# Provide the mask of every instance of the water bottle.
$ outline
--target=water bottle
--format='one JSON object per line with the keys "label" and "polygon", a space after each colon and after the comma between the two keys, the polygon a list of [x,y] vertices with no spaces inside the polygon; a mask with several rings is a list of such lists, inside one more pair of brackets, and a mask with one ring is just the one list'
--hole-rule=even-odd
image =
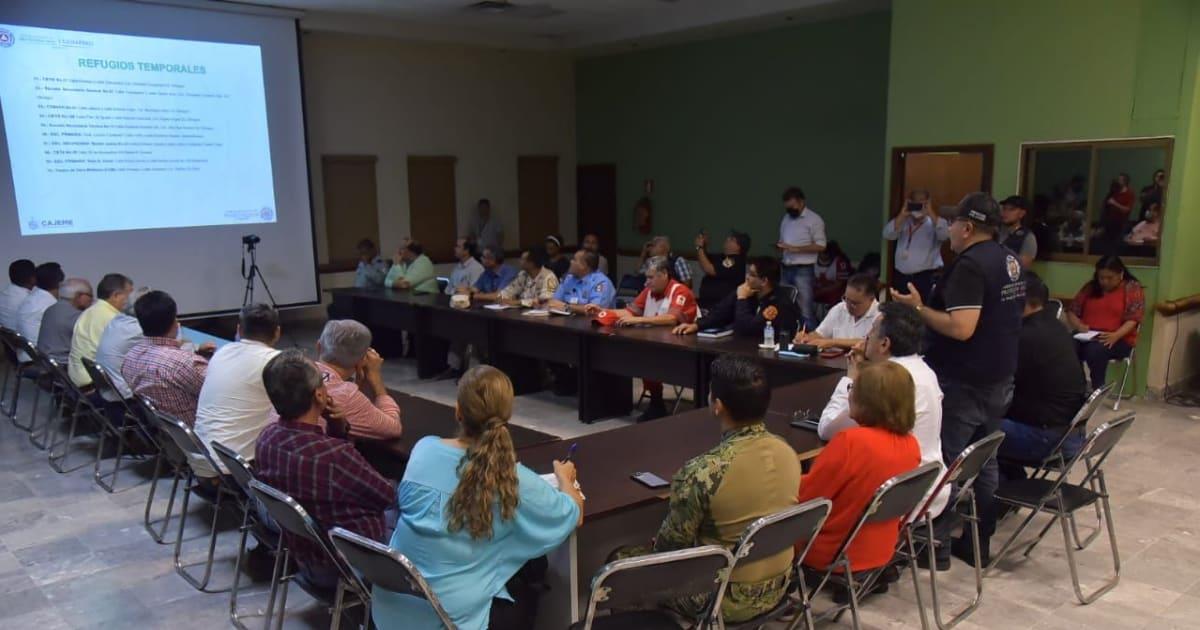
{"label": "water bottle", "polygon": [[763,335],[763,341],[762,343],[764,347],[769,346],[774,347],[776,343],[775,331],[772,322],[768,320],[764,326]]}

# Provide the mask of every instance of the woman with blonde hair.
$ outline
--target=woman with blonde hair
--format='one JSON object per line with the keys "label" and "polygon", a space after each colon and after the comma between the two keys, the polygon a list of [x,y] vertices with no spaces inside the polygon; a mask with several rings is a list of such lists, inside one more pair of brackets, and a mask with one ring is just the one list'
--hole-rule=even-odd
{"label": "woman with blonde hair", "polygon": [[[810,473],[802,477],[798,499],[800,503],[819,497],[829,498],[833,503],[830,514],[803,562],[806,569],[822,573],[833,560],[839,546],[856,522],[880,485],[892,477],[916,468],[920,463],[920,446],[911,432],[915,422],[915,384],[907,369],[892,360],[867,364],[861,368],[849,392],[850,417],[859,425],[838,433],[815,460]],[[900,523],[898,519],[865,525],[848,549],[852,573],[856,574],[886,565],[891,559],[898,539]],[[846,597],[834,591],[835,600]],[[886,591],[886,583],[878,590]]]}
{"label": "woman with blonde hair", "polygon": [[[460,429],[456,438],[425,437],[415,445],[398,491],[399,519],[389,545],[412,560],[457,626],[464,630],[532,627],[537,592],[528,586],[524,575],[536,572],[531,562],[561,544],[582,521],[583,497],[578,488],[574,466],[569,462],[553,462],[559,490],[518,462],[508,428],[514,397],[511,380],[495,367],[479,366],[468,371],[459,381],[456,414]],[[440,628],[440,622],[423,600],[376,588],[373,597],[372,615],[379,628]]]}

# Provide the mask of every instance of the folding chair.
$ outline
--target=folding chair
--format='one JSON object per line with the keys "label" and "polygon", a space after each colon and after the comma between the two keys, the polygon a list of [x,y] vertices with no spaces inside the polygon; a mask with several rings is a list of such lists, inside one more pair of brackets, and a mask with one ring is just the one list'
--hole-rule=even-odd
{"label": "folding chair", "polygon": [[[61,365],[47,357],[48,364],[53,370],[52,377],[61,390],[63,406],[71,405],[69,429],[64,440],[59,441],[62,433],[50,425],[54,424],[48,421],[44,429],[43,440],[48,443],[48,462],[51,468],[60,474],[76,470],[68,467],[67,463],[76,434],[81,416],[92,416],[103,424],[105,411],[96,407],[92,400],[70,377],[67,370]],[[57,452],[61,444],[62,452]],[[53,437],[49,434],[54,430]]]}
{"label": "folding chair", "polygon": [[[143,430],[139,416],[117,388],[108,369],[85,357],[80,360],[92,380],[96,390],[104,400],[121,405],[122,411],[122,422],[119,426],[112,422],[107,413],[100,414],[99,418],[102,424],[95,460],[93,476],[96,484],[109,493],[114,491],[123,456],[131,435],[141,438],[140,443],[144,445],[152,445],[154,440]],[[100,467],[107,435],[110,434],[116,439],[117,447],[115,459],[111,472],[101,475]],[[111,475],[111,482],[104,480]]]}
{"label": "folding chair", "polygon": [[[187,477],[187,459],[166,433],[157,429],[159,410],[144,396],[135,393],[133,397],[134,406],[139,413],[148,433],[153,436],[158,448],[143,517],[143,527],[156,543],[166,544],[166,531],[169,525],[179,484]],[[157,530],[152,522],[151,515],[154,499],[164,464],[169,467],[173,478],[166,511]]]}
{"label": "folding chair", "polygon": [[[4,365],[4,375],[2,383],[0,386],[0,412],[8,403],[8,382],[11,375],[18,370],[19,364],[16,353],[8,346],[8,336],[11,330],[6,327],[0,326],[0,349],[3,353]],[[2,413],[8,415],[6,411]]]}
{"label": "folding chair", "polygon": [[[983,564],[980,546],[978,508],[973,486],[985,463],[995,456],[1004,437],[1003,432],[997,431],[988,436],[967,446],[947,468],[921,508],[903,527],[908,530],[904,537],[911,535],[916,543],[924,544],[930,569],[929,574],[934,620],[940,630],[952,628],[975,611],[981,603],[983,594]],[[973,539],[975,586],[976,590],[973,600],[947,620],[943,621],[939,596],[935,555],[936,540],[934,534],[933,515],[929,512],[939,493],[952,484],[958,484],[958,493],[954,501],[944,507],[943,513],[948,514],[964,503],[970,508],[965,518]],[[897,554],[915,566],[917,557],[909,557],[902,545],[898,545]],[[918,595],[918,605],[923,604]],[[924,532],[917,529],[924,526]]]}
{"label": "folding chair", "polygon": [[237,495],[222,478],[216,477],[215,496],[212,500],[213,511],[207,555],[202,576],[198,578],[192,575],[182,561],[181,554],[184,532],[188,518],[188,509],[190,498],[193,493],[192,485],[197,479],[194,470],[186,458],[206,459],[213,470],[220,470],[196,435],[185,423],[158,410],[156,417],[160,431],[168,435],[185,457],[182,465],[184,469],[184,489],[177,533],[174,547],[173,560],[176,572],[194,588],[200,591],[217,593],[229,590],[224,588],[211,590],[207,587],[211,577],[214,561],[215,548],[219,534],[219,523],[223,499],[230,496],[237,500]]}
{"label": "folding chair", "polygon": [[[1127,357],[1109,361],[1108,366],[1117,363],[1124,363],[1124,370],[1119,389],[1115,395],[1112,410],[1117,411],[1122,400],[1133,396],[1133,393],[1126,395],[1126,389],[1131,372],[1135,374],[1133,387],[1136,388],[1136,347],[1132,347]],[[1139,325],[1138,330],[1141,330]]]}
{"label": "folding chair", "polygon": [[[722,547],[711,545],[682,550],[658,553],[610,562],[599,569],[592,580],[585,619],[570,626],[570,630],[622,630],[630,628],[645,630],[675,630],[679,627],[669,613],[658,609],[660,602],[685,596],[709,594],[710,600],[706,611],[696,622],[696,630],[711,628],[711,611],[719,611],[728,582],[729,572],[735,561],[731,553]],[[609,615],[597,616],[600,610],[612,611]]]}
{"label": "folding chair", "polygon": [[714,615],[719,626],[727,630],[757,628],[776,620],[792,610],[804,615],[809,627],[813,627],[810,601],[800,565],[828,517],[832,504],[828,499],[815,499],[756,520],[749,525],[742,535],[733,553],[736,562],[734,570],[742,563],[752,563],[791,548],[799,541],[808,540],[802,552],[795,554],[792,565],[789,570],[795,592],[795,600],[791,596],[792,588],[772,610],[747,621],[734,624],[726,623],[720,616],[720,609],[715,610]]}
{"label": "folding chair", "polygon": [[[8,404],[8,409],[2,411],[13,423],[17,428],[28,431],[30,427],[19,424],[16,419],[22,380],[28,374],[31,369],[36,370],[38,366],[31,358],[21,362],[20,357],[26,347],[32,347],[28,340],[14,330],[4,327],[0,327],[0,342],[3,346],[6,363],[9,367],[5,371],[4,382],[0,394]],[[10,399],[6,392],[10,373],[14,376],[14,384]]]}
{"label": "folding chair", "polygon": [[[386,545],[336,526],[329,533],[333,547],[346,564],[358,571],[366,582],[375,587],[425,600],[447,630],[456,630],[456,627],[433,591],[418,570],[407,557]],[[363,603],[367,612],[364,627],[370,627],[370,599]],[[341,616],[340,603],[333,611],[334,618]]]}
{"label": "folding chair", "polygon": [[[323,550],[329,560],[339,573],[339,580],[336,592],[333,596],[314,585],[309,584],[297,573],[285,575],[291,556],[285,539],[281,538],[272,578],[272,584],[265,616],[264,627],[268,627],[273,617],[276,597],[280,596],[280,612],[275,626],[281,630],[286,613],[286,605],[289,583],[295,582],[310,595],[330,608],[331,613],[338,611],[332,618],[330,628],[336,630],[340,627],[341,615],[348,607],[361,605],[369,609],[370,597],[366,586],[333,549],[328,539],[300,504],[288,495],[258,480],[251,480],[250,485],[251,496],[260,501],[282,531],[306,540]],[[346,603],[346,596],[353,598],[353,602]],[[282,584],[282,594],[277,593]]]}
{"label": "folding chair", "polygon": [[[848,607],[851,613],[853,626],[856,630],[861,627],[858,612],[858,596],[873,584],[888,565],[866,571],[861,583],[857,583],[851,568],[849,549],[861,529],[866,525],[897,519],[908,519],[918,508],[941,473],[941,463],[929,462],[910,471],[893,477],[882,484],[864,508],[856,522],[840,545],[832,561],[824,570],[822,577],[810,595],[817,595],[826,584],[833,582],[844,586],[849,594],[849,605],[838,605],[818,616],[823,619],[832,617],[836,622]],[[916,569],[913,565],[911,572],[923,629],[928,627],[925,610],[921,598]],[[901,527],[901,536],[910,557],[916,557],[913,539],[909,528]],[[789,628],[795,628],[802,618],[798,615]]]}
{"label": "folding chair", "polygon": [[774,288],[775,292],[779,293],[781,297],[785,300],[791,301],[797,308],[799,307],[798,298],[798,291],[796,287],[791,285],[781,285]]}
{"label": "folding chair", "polygon": [[1064,306],[1061,300],[1052,298],[1047,301],[1045,308],[1051,312],[1055,313],[1055,318],[1060,321],[1063,321]]}
{"label": "folding chair", "polygon": [[[1023,555],[1028,556],[1056,522],[1061,522],[1069,567],[1076,597],[1084,605],[1091,603],[1118,584],[1120,576],[1120,558],[1106,484],[1102,467],[1116,445],[1132,425],[1136,414],[1128,413],[1096,428],[1088,437],[1081,450],[1066,466],[1056,479],[1027,479],[1001,483],[995,495],[997,501],[1017,507],[1029,508],[1031,512],[1010,537],[988,567],[990,573],[1012,549],[1017,539],[1028,527],[1037,514],[1046,513],[1053,516],[1037,536],[1026,548]],[[1115,573],[1104,585],[1087,595],[1082,592],[1075,557],[1076,550],[1068,522],[1077,510],[1096,503],[1100,503],[1108,533]],[[1083,481],[1075,485],[1068,481],[1069,472],[1082,461],[1086,471]]]}
{"label": "folding chair", "polygon": [[243,514],[240,530],[241,534],[235,568],[234,579],[230,592],[229,610],[231,623],[241,630],[248,630],[241,618],[247,616],[238,610],[237,603],[242,565],[246,554],[246,545],[248,536],[253,535],[260,545],[264,545],[274,553],[278,553],[279,545],[279,536],[268,524],[262,522],[256,509],[257,501],[250,495],[250,482],[254,480],[249,463],[238,452],[216,441],[210,443],[217,460],[223,465],[233,483],[244,495],[238,498]]}
{"label": "folding chair", "polygon": [[[49,449],[51,440],[50,431],[56,420],[60,420],[65,409],[72,404],[69,398],[73,390],[68,382],[67,369],[55,360],[39,352],[35,357],[42,364],[43,378],[38,384],[38,388],[35,393],[29,428],[29,440],[32,445],[41,450]],[[49,398],[40,430],[40,440],[37,413],[42,391],[48,392]]]}

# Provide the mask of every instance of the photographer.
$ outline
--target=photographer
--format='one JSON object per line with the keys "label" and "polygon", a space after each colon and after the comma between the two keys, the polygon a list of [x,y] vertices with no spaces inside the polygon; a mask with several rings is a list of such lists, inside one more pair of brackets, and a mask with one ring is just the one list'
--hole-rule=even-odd
{"label": "photographer", "polygon": [[935,273],[944,266],[941,254],[941,245],[949,236],[949,222],[934,214],[929,192],[924,189],[913,189],[895,217],[884,225],[883,238],[895,242],[895,272],[892,278],[891,287],[904,290],[910,282],[916,287],[922,296],[930,295]]}

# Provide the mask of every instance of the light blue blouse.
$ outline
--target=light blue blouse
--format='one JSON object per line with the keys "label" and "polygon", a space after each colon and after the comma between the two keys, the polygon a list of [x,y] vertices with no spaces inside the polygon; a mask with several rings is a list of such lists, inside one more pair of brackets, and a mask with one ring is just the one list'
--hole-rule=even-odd
{"label": "light blue blouse", "polygon": [[[579,516],[579,507],[568,495],[557,490],[525,466],[517,464],[519,503],[513,519],[501,522],[498,506],[495,513],[492,539],[473,540],[466,531],[450,533],[447,528],[450,499],[458,484],[457,468],[466,451],[443,443],[440,438],[429,436],[420,440],[412,452],[398,491],[399,519],[389,545],[410,559],[422,574],[456,625],[463,630],[484,630],[487,626],[493,597],[511,598],[505,589],[506,582],[529,560],[543,555],[560,545],[575,529]],[[380,630],[396,628],[441,628],[438,619],[426,602],[375,587],[372,614]]]}

